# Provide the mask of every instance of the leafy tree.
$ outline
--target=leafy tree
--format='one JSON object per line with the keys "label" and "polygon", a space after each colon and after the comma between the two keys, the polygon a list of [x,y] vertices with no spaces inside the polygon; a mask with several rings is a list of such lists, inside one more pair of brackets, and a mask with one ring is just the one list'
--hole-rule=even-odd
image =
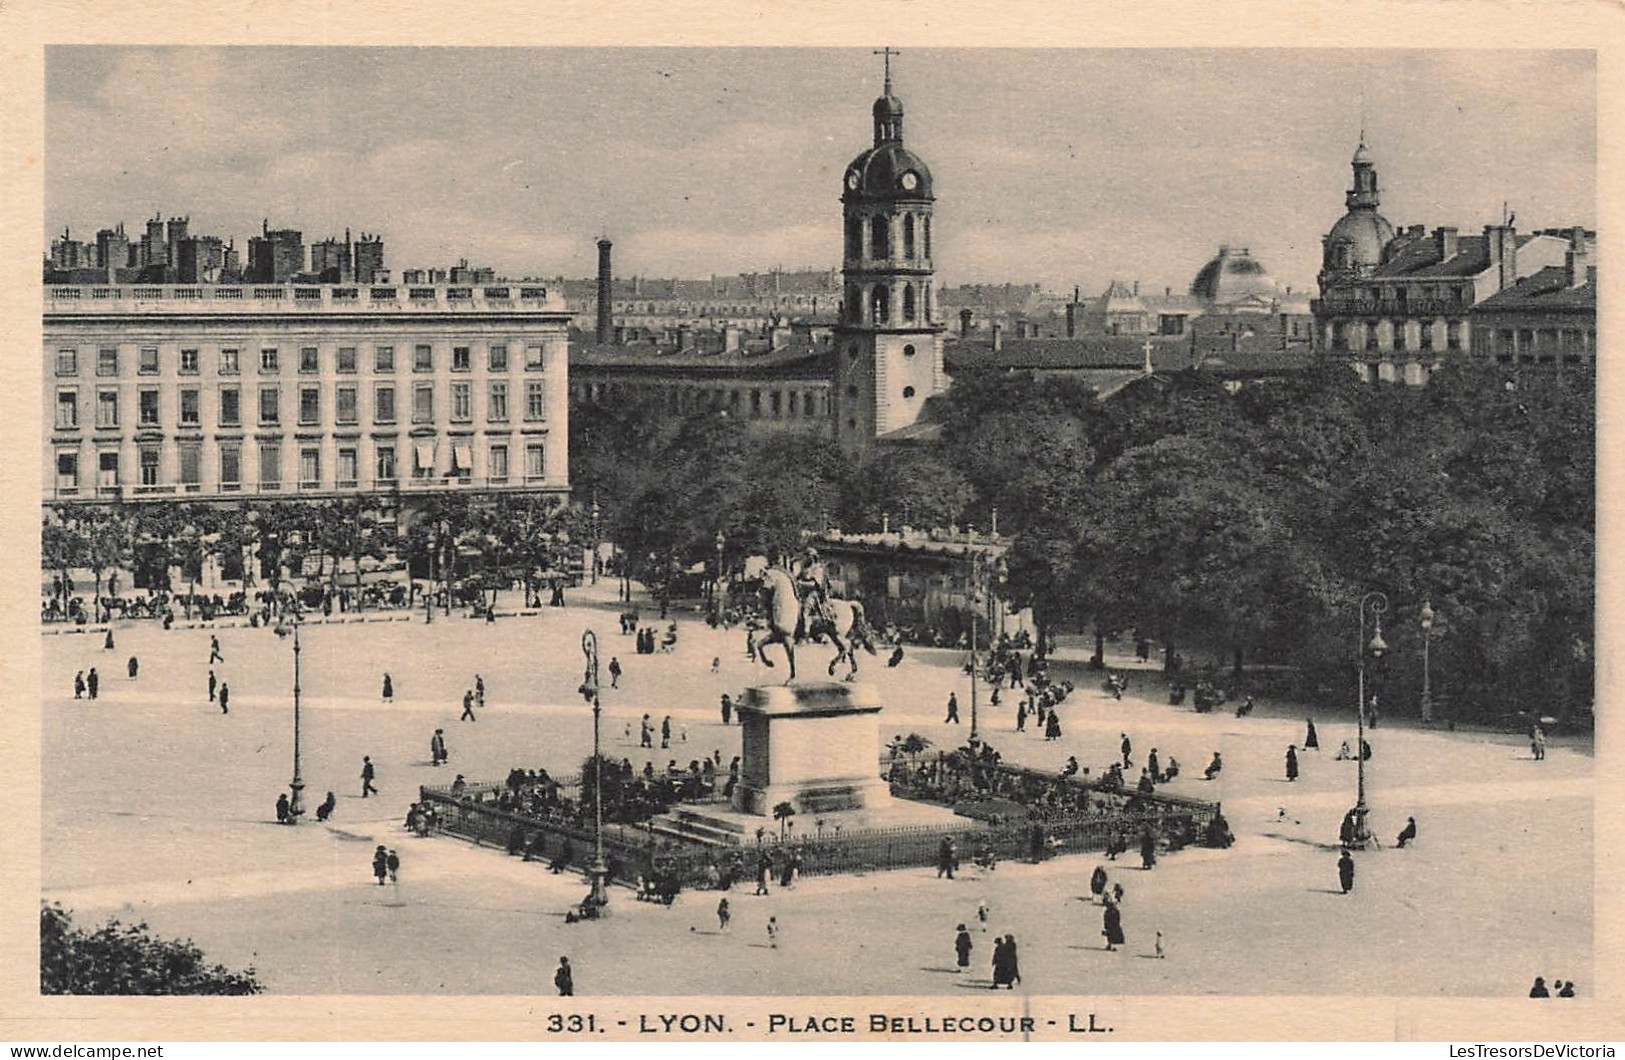
{"label": "leafy tree", "polygon": [[209,965],[203,953],[189,941],[164,940],[150,935],[145,923],[126,925],[114,918],[92,932],[74,926],[70,913],[59,905],[42,903],[40,921],[41,956],[40,960],[41,994],[54,995],[252,995],[263,991],[252,967],[236,973],[219,964]]}
{"label": "leafy tree", "polygon": [[797,813],[792,803],[788,801],[777,803],[773,808],[772,813],[773,819],[779,822],[781,843],[785,840],[787,827],[790,819]]}

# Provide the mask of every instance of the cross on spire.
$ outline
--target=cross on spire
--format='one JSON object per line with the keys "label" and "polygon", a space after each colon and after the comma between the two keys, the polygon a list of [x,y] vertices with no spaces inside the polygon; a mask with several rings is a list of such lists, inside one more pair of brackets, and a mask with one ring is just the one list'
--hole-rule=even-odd
{"label": "cross on spire", "polygon": [[891,92],[890,57],[900,55],[899,51],[893,50],[888,46],[882,49],[874,50],[872,54],[882,55],[884,62],[884,93],[889,96]]}

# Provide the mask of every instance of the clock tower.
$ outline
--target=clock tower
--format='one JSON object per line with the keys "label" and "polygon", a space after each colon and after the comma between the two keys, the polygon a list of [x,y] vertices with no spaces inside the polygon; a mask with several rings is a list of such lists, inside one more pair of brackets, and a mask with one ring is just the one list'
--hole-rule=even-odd
{"label": "clock tower", "polygon": [[933,184],[928,166],[903,146],[903,103],[893,93],[888,63],[895,51],[883,49],[886,65],[884,91],[873,107],[874,145],[852,161],[843,174],[844,288],[841,318],[835,330],[837,364],[834,373],[835,438],[848,450],[864,449],[876,439],[915,423],[927,398],[947,386],[943,365],[943,327],[935,321],[932,245]]}

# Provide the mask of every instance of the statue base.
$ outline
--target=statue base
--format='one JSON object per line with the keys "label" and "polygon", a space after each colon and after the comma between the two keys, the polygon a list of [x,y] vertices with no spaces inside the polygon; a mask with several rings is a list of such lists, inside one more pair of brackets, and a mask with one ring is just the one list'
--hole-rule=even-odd
{"label": "statue base", "polygon": [[737,708],[743,732],[741,778],[732,802],[737,812],[768,817],[779,804],[789,802],[800,816],[873,808],[890,802],[889,786],[879,776],[878,716],[882,709],[877,691],[869,685],[821,682],[802,685],[760,686],[747,689]]}

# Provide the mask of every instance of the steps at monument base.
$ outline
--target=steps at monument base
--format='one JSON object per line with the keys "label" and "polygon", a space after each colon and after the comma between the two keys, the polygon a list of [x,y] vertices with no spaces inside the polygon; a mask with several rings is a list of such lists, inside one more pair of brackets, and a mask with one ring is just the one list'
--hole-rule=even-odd
{"label": "steps at monument base", "polygon": [[742,844],[746,834],[744,822],[708,815],[701,812],[678,807],[672,811],[654,818],[650,825],[651,831],[664,836],[721,847],[736,847]]}

